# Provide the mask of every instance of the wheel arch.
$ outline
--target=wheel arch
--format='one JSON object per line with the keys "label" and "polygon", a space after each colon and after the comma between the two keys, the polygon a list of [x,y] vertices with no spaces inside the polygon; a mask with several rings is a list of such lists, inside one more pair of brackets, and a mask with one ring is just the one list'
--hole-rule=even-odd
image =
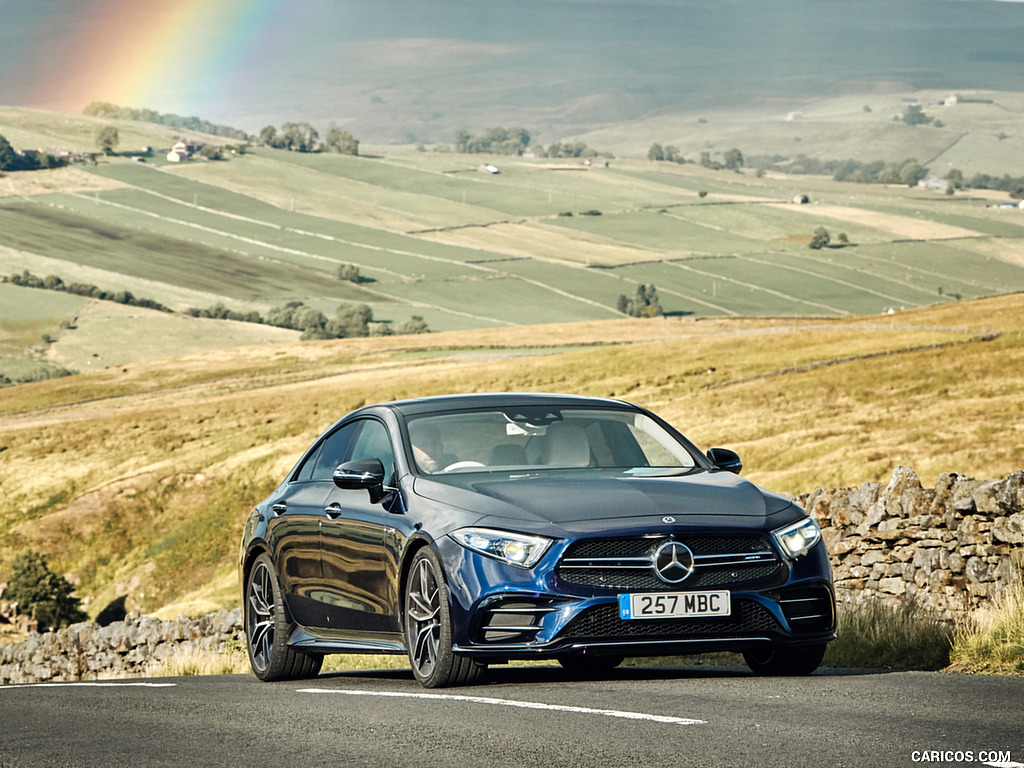
{"label": "wheel arch", "polygon": [[[416,555],[425,548],[432,548],[442,563],[442,575],[447,585],[447,572],[443,565],[443,559],[431,539],[425,536],[416,536],[411,539],[405,549],[399,566],[396,614],[400,628],[404,627],[405,617],[405,602],[409,572]],[[404,637],[404,630],[401,635]]]}
{"label": "wheel arch", "polygon": [[[261,539],[250,543],[243,556],[240,568],[243,616],[244,618],[246,607],[245,603],[248,579],[255,562],[261,555],[266,554],[270,560],[276,576],[277,562],[268,544]],[[282,601],[286,619],[293,624],[294,620],[289,607],[286,596]]]}
{"label": "wheel arch", "polygon": [[240,573],[242,580],[242,588],[244,592],[246,582],[252,569],[255,560],[262,554],[268,554],[273,562],[273,556],[265,542],[261,541],[257,541],[249,544],[243,555],[240,567]]}

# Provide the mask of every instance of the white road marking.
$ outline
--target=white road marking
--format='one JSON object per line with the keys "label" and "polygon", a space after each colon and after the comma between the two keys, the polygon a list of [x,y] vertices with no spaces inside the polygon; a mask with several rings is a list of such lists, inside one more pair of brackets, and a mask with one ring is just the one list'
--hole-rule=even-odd
{"label": "white road marking", "polygon": [[682,725],[706,724],[705,720],[649,714],[644,713],[559,705],[484,697],[447,694],[440,694],[409,692],[381,692],[358,690],[334,689],[298,689],[298,693],[331,694],[338,694],[356,696],[370,696],[455,701],[523,708],[597,715],[636,720],[645,720],[655,722]]}
{"label": "white road marking", "polygon": [[123,682],[89,681],[83,681],[81,682],[54,682],[10,685],[0,685],[0,689],[27,688],[84,687],[148,687],[155,688],[176,687],[176,683]]}

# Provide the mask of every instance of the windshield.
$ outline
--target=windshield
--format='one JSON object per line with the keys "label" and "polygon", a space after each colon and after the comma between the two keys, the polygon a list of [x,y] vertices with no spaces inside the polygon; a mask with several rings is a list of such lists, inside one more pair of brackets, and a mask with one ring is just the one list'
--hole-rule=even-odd
{"label": "windshield", "polygon": [[463,472],[588,468],[614,469],[632,474],[676,473],[694,468],[697,463],[687,449],[650,417],[641,413],[608,409],[530,407],[510,408],[428,415],[409,419],[408,426],[415,464],[421,473],[430,475]]}

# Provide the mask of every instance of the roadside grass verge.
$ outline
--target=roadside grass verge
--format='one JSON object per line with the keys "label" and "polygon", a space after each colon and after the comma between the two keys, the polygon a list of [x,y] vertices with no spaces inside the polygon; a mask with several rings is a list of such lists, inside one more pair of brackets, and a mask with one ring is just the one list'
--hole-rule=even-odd
{"label": "roadside grass verge", "polygon": [[148,676],[155,677],[177,677],[240,674],[250,671],[249,661],[244,647],[238,646],[221,651],[192,647],[178,649],[155,670]]}
{"label": "roadside grass verge", "polygon": [[959,627],[953,640],[950,671],[975,674],[1024,675],[1024,586],[1020,581],[994,607],[977,611]]}
{"label": "roadside grass verge", "polygon": [[937,618],[912,599],[908,599],[895,606],[877,599],[858,604],[839,603],[837,639],[829,644],[823,664],[832,667],[877,668],[900,670],[939,670],[948,666],[955,628],[949,623]]}

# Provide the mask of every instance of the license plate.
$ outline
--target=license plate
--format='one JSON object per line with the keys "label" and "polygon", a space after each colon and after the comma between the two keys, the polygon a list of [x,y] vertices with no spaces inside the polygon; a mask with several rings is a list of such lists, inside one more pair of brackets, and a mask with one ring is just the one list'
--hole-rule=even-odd
{"label": "license plate", "polygon": [[624,620],[701,617],[716,617],[731,615],[730,591],[710,591],[708,592],[651,593],[619,594],[620,618]]}

